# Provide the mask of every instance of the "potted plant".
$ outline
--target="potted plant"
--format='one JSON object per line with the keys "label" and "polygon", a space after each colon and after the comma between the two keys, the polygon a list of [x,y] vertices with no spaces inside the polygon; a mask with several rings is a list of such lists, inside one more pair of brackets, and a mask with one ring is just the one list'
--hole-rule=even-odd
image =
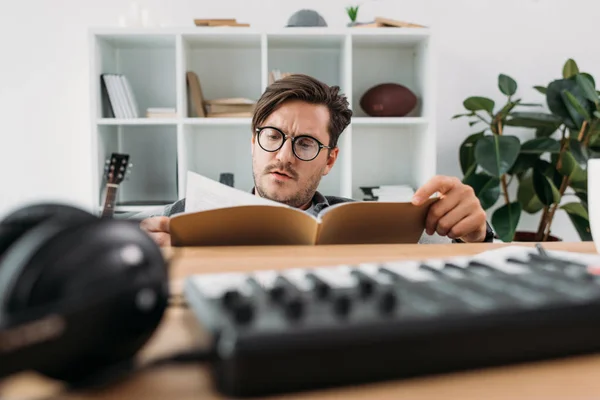
{"label": "potted plant", "polygon": [[351,21],[347,26],[351,27],[357,24],[357,17],[360,5],[355,5],[357,6],[350,6],[346,7],[346,11]]}
{"label": "potted plant", "polygon": [[[586,73],[581,73],[573,60],[568,60],[564,65],[562,78],[554,80],[546,87],[536,85],[535,89],[544,95],[549,112],[537,111],[519,111],[524,107],[541,107],[543,104],[528,104],[514,97],[517,91],[517,81],[501,73],[498,78],[498,88],[507,99],[504,105],[498,108],[493,100],[487,97],[471,96],[462,103],[468,112],[456,115],[452,118],[470,117],[470,126],[478,128],[476,132],[469,135],[460,146],[459,158],[463,176],[463,182],[473,187],[485,210],[498,206],[492,213],[491,223],[501,241],[537,241],[560,240],[551,234],[551,225],[558,210],[566,212],[582,240],[591,240],[587,207],[587,159],[600,155],[600,102],[593,77]],[[516,231],[523,212],[534,214],[541,213],[537,230],[533,232]],[[508,132],[515,127],[533,129],[535,136],[527,140]],[[518,186],[517,195],[511,198],[508,189],[513,182]]]}

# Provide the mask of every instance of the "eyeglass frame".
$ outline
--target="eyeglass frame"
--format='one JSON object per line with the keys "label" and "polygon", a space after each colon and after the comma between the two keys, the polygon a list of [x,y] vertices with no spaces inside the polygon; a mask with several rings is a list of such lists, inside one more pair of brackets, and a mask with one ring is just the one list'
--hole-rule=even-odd
{"label": "eyeglass frame", "polygon": [[[311,161],[317,158],[323,148],[328,149],[333,149],[333,147],[325,145],[313,136],[307,135],[305,134],[297,136],[290,136],[284,133],[281,129],[271,126],[264,126],[255,128],[255,132],[257,136],[257,141],[259,145],[264,151],[273,153],[279,151],[284,145],[287,139],[291,139],[292,143],[292,151],[295,157],[302,161]],[[309,159],[302,159],[296,154],[294,145],[296,140],[300,138],[309,138],[317,142],[318,146],[318,150],[316,154],[313,158]],[[280,133],[283,137],[283,140],[281,144],[277,149],[273,150],[268,150],[263,147],[260,142],[259,138],[260,134],[264,129],[273,129]]]}

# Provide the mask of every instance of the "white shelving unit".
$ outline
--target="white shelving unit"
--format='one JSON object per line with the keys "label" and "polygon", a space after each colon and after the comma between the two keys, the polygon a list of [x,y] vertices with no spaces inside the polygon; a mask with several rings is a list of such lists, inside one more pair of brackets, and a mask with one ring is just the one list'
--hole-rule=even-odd
{"label": "white shelving unit", "polygon": [[[330,28],[285,28],[275,31],[258,31],[251,28],[223,28],[139,29],[93,29],[90,33],[91,54],[92,138],[94,144],[95,196],[101,205],[103,165],[110,152],[129,153],[134,166],[128,179],[118,190],[117,210],[137,210],[172,202],[185,196],[187,170],[191,170],[217,180],[222,172],[234,173],[235,187],[249,191],[253,185],[250,148],[251,118],[193,118],[189,112],[186,71],[194,71],[198,75],[205,99],[228,97],[244,97],[257,100],[268,85],[269,70],[278,69],[285,72],[307,73],[331,85],[339,85],[348,98],[354,113],[351,124],[339,139],[340,155],[331,173],[322,180],[319,190],[325,194],[361,199],[363,194],[359,187],[404,184],[417,188],[436,172],[435,95],[433,86],[431,31],[419,28],[350,28],[338,30]],[[101,73],[119,73],[127,76],[139,106],[139,111],[143,116],[147,107],[176,107],[178,117],[170,119],[139,118],[131,119],[108,118],[102,104]],[[419,99],[417,109],[410,116],[399,118],[379,118],[367,116],[359,105],[360,98],[371,86],[386,82],[400,83],[411,89]]]}

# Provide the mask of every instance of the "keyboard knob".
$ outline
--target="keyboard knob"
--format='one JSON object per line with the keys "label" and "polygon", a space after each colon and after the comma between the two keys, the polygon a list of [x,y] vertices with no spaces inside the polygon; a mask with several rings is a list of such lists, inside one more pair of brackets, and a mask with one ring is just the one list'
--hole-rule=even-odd
{"label": "keyboard knob", "polygon": [[362,271],[358,270],[353,270],[353,274],[357,279],[358,290],[361,297],[364,298],[370,297],[374,292],[376,285],[377,287],[377,282]]}
{"label": "keyboard knob", "polygon": [[317,298],[322,299],[327,298],[331,290],[330,286],[324,281],[315,274],[313,273],[308,273],[306,277],[313,282],[315,291]]}
{"label": "keyboard knob", "polygon": [[233,316],[236,322],[240,324],[245,324],[249,323],[252,319],[254,315],[254,309],[253,305],[249,302],[245,301],[239,301],[233,305],[232,310]]}
{"label": "keyboard knob", "polygon": [[299,319],[303,314],[304,308],[304,304],[300,298],[293,298],[286,300],[283,306],[285,311],[286,316],[291,319]]}
{"label": "keyboard knob", "polygon": [[236,289],[232,289],[226,291],[221,298],[223,305],[229,308],[231,307],[240,300],[242,296],[240,295],[239,291],[235,290]]}
{"label": "keyboard knob", "polygon": [[333,304],[334,312],[338,315],[342,316],[346,316],[349,312],[351,307],[351,301],[349,296],[345,295],[339,295],[333,300]]}
{"label": "keyboard knob", "polygon": [[397,301],[397,297],[394,292],[390,291],[385,291],[387,292],[382,293],[381,297],[379,298],[378,305],[380,311],[385,314],[391,313],[396,307]]}
{"label": "keyboard knob", "polygon": [[270,287],[269,294],[271,299],[275,301],[279,301],[283,299],[285,295],[286,291],[286,288],[282,285],[276,285],[271,288]]}

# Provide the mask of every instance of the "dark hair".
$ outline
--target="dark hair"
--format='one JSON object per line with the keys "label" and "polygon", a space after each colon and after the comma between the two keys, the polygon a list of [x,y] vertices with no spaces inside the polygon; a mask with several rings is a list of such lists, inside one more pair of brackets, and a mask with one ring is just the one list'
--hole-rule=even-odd
{"label": "dark hair", "polygon": [[273,111],[285,102],[291,100],[299,100],[314,104],[321,104],[327,106],[330,115],[330,119],[328,129],[330,137],[330,141],[329,145],[333,147],[337,146],[338,138],[344,130],[350,123],[352,115],[347,98],[341,94],[339,86],[329,86],[322,82],[312,77],[302,74],[293,74],[284,78],[277,80],[268,87],[257,102],[252,122],[252,131],[255,133],[256,128],[266,120]]}

